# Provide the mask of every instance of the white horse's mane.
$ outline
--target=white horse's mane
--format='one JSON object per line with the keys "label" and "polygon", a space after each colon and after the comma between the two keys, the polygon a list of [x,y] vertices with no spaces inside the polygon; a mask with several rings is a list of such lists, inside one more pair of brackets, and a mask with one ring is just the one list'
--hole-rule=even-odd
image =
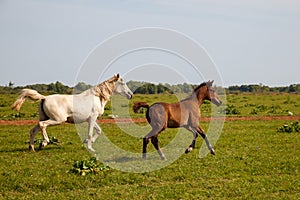
{"label": "white horse's mane", "polygon": [[109,101],[112,94],[115,88],[116,84],[116,82],[118,79],[117,77],[113,77],[109,79],[87,90],[82,93],[83,94],[90,94],[90,93],[100,98],[100,101],[105,100],[105,101]]}

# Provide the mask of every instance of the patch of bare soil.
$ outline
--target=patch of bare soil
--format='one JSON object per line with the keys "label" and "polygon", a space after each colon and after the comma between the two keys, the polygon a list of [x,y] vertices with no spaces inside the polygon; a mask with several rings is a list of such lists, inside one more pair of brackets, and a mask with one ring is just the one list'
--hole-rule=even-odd
{"label": "patch of bare soil", "polygon": [[[225,117],[225,121],[236,121],[240,120],[244,121],[261,120],[267,121],[270,120],[300,120],[300,116],[263,116],[255,117],[257,116],[253,116],[249,117]],[[136,123],[147,122],[146,118],[118,118],[116,119],[100,119],[99,118],[98,123]],[[37,124],[39,120],[0,120],[0,125],[30,125]],[[223,120],[223,118],[201,118],[200,121],[220,120]]]}

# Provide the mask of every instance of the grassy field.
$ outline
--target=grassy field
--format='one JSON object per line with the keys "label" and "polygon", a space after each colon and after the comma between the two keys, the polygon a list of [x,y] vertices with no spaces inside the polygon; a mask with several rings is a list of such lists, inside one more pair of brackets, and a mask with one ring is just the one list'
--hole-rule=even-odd
{"label": "grassy field", "polygon": [[[180,158],[161,169],[146,173],[137,173],[123,172],[113,168],[105,174],[80,176],[69,172],[72,168],[74,161],[92,158],[82,143],[74,125],[67,124],[48,128],[49,137],[54,136],[60,141],[59,145],[49,145],[42,150],[34,153],[27,150],[31,125],[16,126],[6,125],[0,125],[0,199],[300,199],[300,132],[287,133],[277,132],[278,127],[291,122],[279,120],[267,121],[257,120],[255,121],[229,121],[225,122],[221,135],[215,146],[216,156],[208,155],[203,158],[199,159],[199,150],[203,142],[200,137],[197,142],[196,147],[190,154],[183,154]],[[300,95],[267,95],[227,95],[227,107],[223,106],[217,109],[228,112],[228,116],[287,116],[289,111],[300,116]],[[136,131],[136,126],[146,126],[145,122],[137,124],[101,124],[104,134],[98,138],[99,143],[107,138],[120,148],[133,153],[140,153],[142,145],[141,137],[134,137],[122,131],[124,129]],[[21,119],[37,119],[37,103],[26,102],[19,113],[11,111],[9,107],[16,97],[15,95],[4,96],[0,94],[0,119],[10,120]],[[144,117],[144,114],[134,115],[130,109],[132,102],[142,100],[150,103],[158,101],[178,101],[173,95],[136,95],[134,99],[129,102],[130,106],[117,98],[113,99],[122,111],[116,114],[128,113],[133,117]],[[119,159],[119,155],[112,155],[111,160],[101,160],[112,167],[147,162],[162,164],[168,161],[161,161],[151,145],[149,145],[149,153],[154,152],[153,156],[147,161],[132,159]],[[159,136],[162,148],[166,146],[177,134],[178,129],[168,129]],[[182,153],[192,140],[192,134],[180,128],[180,135],[185,138],[180,146],[175,148]],[[204,104],[202,111],[203,116],[210,116],[211,104]],[[110,152],[105,147],[100,145],[97,150],[103,152]],[[115,104],[113,108],[108,106],[106,110],[107,113],[114,113]],[[203,122],[202,126],[206,131],[209,126],[208,122]],[[41,132],[36,138],[41,138]]]}
{"label": "grassy field", "polygon": [[[221,96],[221,98],[227,100],[227,104],[219,107],[214,107],[212,110],[212,105],[206,101],[201,108],[201,113],[203,117],[209,117],[213,112],[213,115],[221,112],[227,114],[227,116],[287,116],[289,111],[296,115],[300,115],[300,95],[294,94],[261,94],[257,95],[253,94],[240,94],[234,95]],[[141,95],[137,94],[130,102],[124,98],[117,95],[113,96],[112,101],[107,104],[105,112],[101,118],[108,118],[111,113],[115,114],[121,117],[144,117],[144,113],[138,114],[134,114],[131,108],[133,103],[137,101],[144,101],[150,104],[161,101],[168,102],[176,102],[186,97],[188,94],[180,94],[174,95],[170,94],[148,95]],[[38,107],[38,102],[26,101],[20,111],[21,112],[12,111],[10,107],[17,97],[17,95],[8,95],[0,94],[0,119],[6,120],[23,119],[37,119],[38,115],[37,109]]]}
{"label": "grassy field", "polygon": [[[189,154],[182,155],[178,160],[162,169],[147,173],[128,173],[113,169],[102,175],[92,175],[81,176],[69,173],[75,160],[87,159],[91,157],[82,144],[73,125],[64,125],[49,128],[49,135],[55,136],[61,141],[60,145],[50,145],[35,153],[27,151],[28,131],[32,126],[1,126],[0,135],[1,140],[0,149],[0,157],[1,161],[0,168],[0,199],[7,199],[108,199],[157,199],[216,199],[220,198],[237,199],[300,199],[300,173],[299,169],[300,163],[300,133],[279,133],[275,129],[283,123],[282,121],[231,121],[226,122],[222,133],[215,147],[216,156],[209,155],[201,159],[199,157],[199,150],[202,140],[198,140],[197,148]],[[137,138],[126,140],[129,136],[121,132],[117,124],[102,124],[103,132],[122,148],[134,152],[140,152],[141,146],[141,139]],[[164,132],[160,138],[163,147],[174,134],[175,129],[171,129]],[[162,162],[157,155],[154,159],[158,162]],[[203,127],[207,128],[208,124],[204,122]],[[192,138],[189,132],[186,136]],[[151,145],[149,151],[154,151]],[[134,162],[130,160],[119,162]],[[104,139],[100,135],[99,140]]]}

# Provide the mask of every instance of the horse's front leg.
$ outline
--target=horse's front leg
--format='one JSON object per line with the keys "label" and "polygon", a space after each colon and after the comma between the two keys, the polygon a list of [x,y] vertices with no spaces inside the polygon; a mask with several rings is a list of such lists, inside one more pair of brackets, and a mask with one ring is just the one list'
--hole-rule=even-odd
{"label": "horse's front leg", "polygon": [[102,131],[101,127],[96,123],[98,122],[95,122],[94,127],[96,132],[97,133],[93,135],[95,136],[92,137],[92,143],[94,143],[101,133]]}
{"label": "horse's front leg", "polygon": [[93,140],[93,130],[94,128],[96,123],[97,115],[93,116],[91,116],[89,121],[88,124],[88,137],[87,146],[88,150],[89,150],[93,152],[95,152],[95,151],[92,146]]}
{"label": "horse's front leg", "polygon": [[190,146],[187,148],[185,152],[186,154],[192,151],[195,147],[196,140],[198,136],[198,132],[194,129],[188,128],[188,130],[190,130],[193,134],[194,137],[192,142]]}
{"label": "horse's front leg", "polygon": [[215,155],[215,152],[206,135],[203,129],[199,126],[198,127],[197,131],[205,141],[208,148],[209,149],[211,154],[214,155]]}

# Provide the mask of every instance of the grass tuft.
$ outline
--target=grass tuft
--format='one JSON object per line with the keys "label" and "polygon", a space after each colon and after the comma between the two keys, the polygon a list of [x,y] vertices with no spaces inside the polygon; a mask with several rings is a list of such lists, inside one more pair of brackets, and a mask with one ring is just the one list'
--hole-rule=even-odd
{"label": "grass tuft", "polygon": [[110,168],[108,165],[106,165],[98,161],[97,160],[95,157],[93,157],[88,160],[74,161],[73,167],[74,168],[69,171],[72,173],[77,174],[83,176],[84,176],[88,174],[103,174],[111,169]]}

